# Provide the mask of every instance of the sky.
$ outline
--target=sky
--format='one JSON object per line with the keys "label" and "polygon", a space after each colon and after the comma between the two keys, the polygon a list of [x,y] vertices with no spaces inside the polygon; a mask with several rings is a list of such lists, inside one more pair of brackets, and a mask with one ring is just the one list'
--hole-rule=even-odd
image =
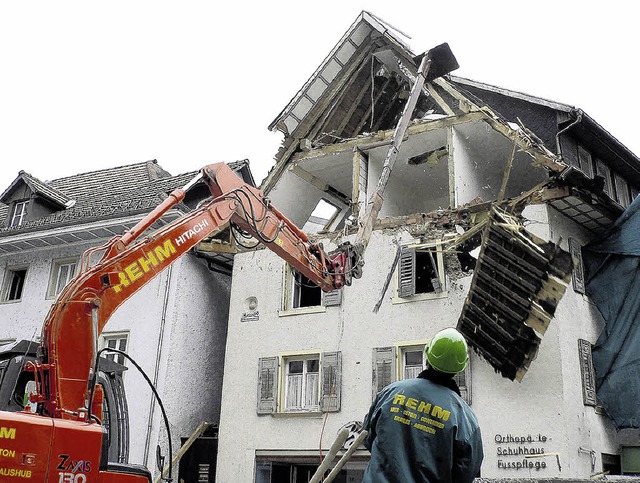
{"label": "sky", "polygon": [[109,1],[0,1],[0,192],[4,191],[22,170],[44,181],[154,159],[173,175],[195,170],[214,162],[248,159],[258,184],[272,166],[283,135],[267,128],[329,53],[363,9],[371,12],[407,35],[415,54],[447,41],[461,66],[455,75],[579,107],[633,151],[640,155],[634,89],[639,70],[638,5],[631,1],[491,1],[353,1],[347,0],[256,2],[113,0]]}

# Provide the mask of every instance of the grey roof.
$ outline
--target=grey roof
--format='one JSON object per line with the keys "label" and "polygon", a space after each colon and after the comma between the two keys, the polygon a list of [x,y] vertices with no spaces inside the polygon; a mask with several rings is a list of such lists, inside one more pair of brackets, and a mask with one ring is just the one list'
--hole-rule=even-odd
{"label": "grey roof", "polygon": [[[146,212],[156,207],[173,189],[183,186],[196,175],[196,171],[173,176],[159,166],[156,160],[152,160],[113,168],[83,173],[50,181],[45,184],[27,174],[28,180],[40,189],[46,189],[50,195],[55,194],[61,200],[76,200],[74,205],[36,220],[29,221],[16,228],[0,228],[0,237],[45,228],[75,224],[111,218],[128,216]],[[0,219],[6,219],[8,206],[0,203]]]}
{"label": "grey roof", "polygon": [[4,192],[0,196],[0,202],[4,202],[8,198],[11,191],[22,182],[28,186],[32,192],[47,199],[62,208],[66,206],[71,200],[68,196],[43,182],[26,172],[20,171],[18,176]]}

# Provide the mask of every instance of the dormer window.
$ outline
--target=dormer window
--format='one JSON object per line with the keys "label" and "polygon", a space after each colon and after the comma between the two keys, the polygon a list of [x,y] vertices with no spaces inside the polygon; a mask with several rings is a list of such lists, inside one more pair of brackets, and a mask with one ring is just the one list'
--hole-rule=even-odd
{"label": "dormer window", "polygon": [[25,200],[26,201],[20,201],[15,203],[12,212],[10,223],[10,227],[17,227],[21,226],[26,219],[28,205],[29,201]]}

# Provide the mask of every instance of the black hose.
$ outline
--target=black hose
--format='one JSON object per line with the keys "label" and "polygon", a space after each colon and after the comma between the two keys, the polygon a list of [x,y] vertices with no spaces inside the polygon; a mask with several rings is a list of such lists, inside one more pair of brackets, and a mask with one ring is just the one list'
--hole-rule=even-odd
{"label": "black hose", "polygon": [[[90,395],[88,405],[88,413],[87,420],[97,418],[91,414],[91,410],[95,389],[98,371],[99,361],[100,355],[104,352],[113,352],[121,355],[131,362],[139,371],[149,385],[153,393],[157,400],[162,413],[168,437],[168,443],[169,461],[168,474],[167,478],[163,478],[166,482],[172,482],[172,445],[171,434],[168,420],[162,401],[153,384],[142,368],[126,353],[117,349],[105,347],[97,352],[96,357],[93,376],[90,382],[91,386]],[[162,469],[160,469],[161,473],[162,475]]]}

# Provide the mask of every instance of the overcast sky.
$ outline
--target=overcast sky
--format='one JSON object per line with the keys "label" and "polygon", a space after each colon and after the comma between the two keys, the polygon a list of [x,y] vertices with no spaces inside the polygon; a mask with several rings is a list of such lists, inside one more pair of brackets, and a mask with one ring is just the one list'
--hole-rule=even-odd
{"label": "overcast sky", "polygon": [[635,87],[638,71],[638,11],[634,1],[429,1],[289,1],[285,2],[155,1],[48,1],[2,1],[0,12],[0,193],[24,170],[43,180],[154,159],[173,175],[197,169],[209,163],[249,158],[257,183],[267,175],[282,136],[266,129],[317,67],[363,9],[374,13],[407,35],[416,54],[448,41],[461,67],[454,74],[582,108],[635,153],[640,154]]}

